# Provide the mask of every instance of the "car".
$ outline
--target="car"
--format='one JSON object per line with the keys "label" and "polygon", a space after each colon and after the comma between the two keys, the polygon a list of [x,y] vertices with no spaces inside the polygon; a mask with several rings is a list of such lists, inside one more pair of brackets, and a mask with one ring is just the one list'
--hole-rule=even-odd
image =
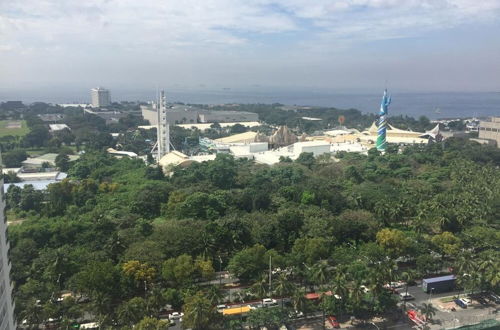
{"label": "car", "polygon": [[410,294],[405,292],[401,292],[400,294],[399,292],[400,299],[404,301],[413,300],[416,298]]}
{"label": "car", "polygon": [[247,305],[251,308],[249,309],[256,309],[264,307],[264,305],[260,303],[259,304]]}
{"label": "car", "polygon": [[392,289],[402,288],[405,284],[406,283],[402,281],[398,281],[396,282],[391,282],[387,284],[383,285],[387,288],[394,288]]}
{"label": "car", "polygon": [[304,313],[296,310],[295,311],[291,311],[289,314],[289,318],[293,319],[296,318],[300,318],[304,317]]}
{"label": "car", "polygon": [[461,298],[461,299],[464,303],[468,305],[472,303],[472,300],[468,298]]}
{"label": "car", "polygon": [[467,308],[467,304],[461,299],[456,299],[454,300],[455,304],[456,304],[462,308],[466,309]]}
{"label": "car", "polygon": [[172,312],[174,313],[169,314],[168,318],[170,319],[168,320],[172,320],[181,319],[184,315],[184,313],[176,312]]}
{"label": "car", "polygon": [[335,316],[329,315],[327,318],[327,319],[331,325],[335,328],[340,328],[340,325]]}
{"label": "car", "polygon": [[228,308],[228,306],[224,304],[219,304],[221,305],[217,305],[216,308],[218,312],[223,312],[224,309]]}
{"label": "car", "polygon": [[364,293],[368,293],[370,291],[365,285],[361,285],[360,287]]}
{"label": "car", "polygon": [[496,303],[496,304],[500,304],[500,296],[496,295],[498,294],[493,293],[489,293],[488,296],[487,296],[490,301]]}
{"label": "car", "polygon": [[262,301],[263,306],[267,307],[276,306],[278,305],[276,300],[274,299],[268,298],[264,298]]}

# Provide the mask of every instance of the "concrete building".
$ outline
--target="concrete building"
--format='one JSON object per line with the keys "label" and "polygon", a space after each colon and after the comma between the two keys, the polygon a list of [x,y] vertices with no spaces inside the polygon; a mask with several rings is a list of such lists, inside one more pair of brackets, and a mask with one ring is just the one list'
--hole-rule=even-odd
{"label": "concrete building", "polygon": [[98,87],[96,88],[91,89],[91,95],[92,107],[103,107],[108,106],[111,104],[110,91],[101,87]]}
{"label": "concrete building", "polygon": [[[184,124],[196,124],[198,121],[198,111],[200,110],[191,106],[181,105],[172,105],[168,107],[166,112],[167,120],[171,125]],[[157,125],[158,117],[155,103],[147,105],[142,105],[140,106],[143,119],[147,120],[150,124],[155,126]]]}
{"label": "concrete building", "polygon": [[[233,111],[225,111],[205,110],[191,106],[179,104],[168,105],[167,112],[167,120],[172,125],[206,123],[226,123],[249,122],[258,122],[258,114],[249,112]],[[157,110],[155,102],[150,104],[140,106],[143,119],[147,120],[152,125],[157,125]]]}
{"label": "concrete building", "polygon": [[89,109],[84,109],[85,114],[89,114],[97,116],[105,120],[106,124],[119,123],[119,119],[127,117],[130,114],[134,114],[131,112],[109,111],[93,111]]}
{"label": "concrete building", "polygon": [[305,142],[298,142],[293,144],[293,151],[296,156],[298,156],[302,153],[311,153],[315,156],[321,155],[321,154],[330,152],[330,145],[328,142],[320,141],[307,141]]}
{"label": "concrete building", "polygon": [[256,113],[240,111],[218,111],[204,110],[199,112],[199,123],[232,122],[245,122],[258,121],[258,114]]}
{"label": "concrete building", "polygon": [[482,139],[491,141],[496,144],[497,147],[500,147],[500,117],[491,117],[489,121],[485,121],[481,120],[479,124],[479,136],[478,134],[479,139]]}
{"label": "concrete building", "polygon": [[14,305],[12,299],[12,287],[10,277],[11,264],[8,258],[8,252],[10,247],[7,241],[7,225],[4,214],[5,202],[3,186],[3,178],[0,178],[0,330],[11,330],[16,329],[16,323],[14,317]]}

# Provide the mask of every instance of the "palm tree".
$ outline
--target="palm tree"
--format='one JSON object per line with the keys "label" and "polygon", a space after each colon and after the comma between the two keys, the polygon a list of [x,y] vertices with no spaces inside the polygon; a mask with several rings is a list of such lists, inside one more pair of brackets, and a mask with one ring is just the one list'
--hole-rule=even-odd
{"label": "palm tree", "polygon": [[292,304],[295,311],[306,313],[307,302],[307,299],[306,299],[304,290],[300,288],[298,288],[293,292],[292,299]]}
{"label": "palm tree", "polygon": [[311,275],[313,283],[318,285],[320,289],[326,282],[330,272],[328,263],[325,261],[321,261],[315,264],[314,264],[312,268],[311,269]]}
{"label": "palm tree", "polygon": [[217,305],[224,297],[224,293],[223,292],[218,286],[213,285],[211,286],[210,286],[206,293],[207,297],[213,305]]}
{"label": "palm tree", "polygon": [[432,320],[433,317],[436,313],[437,309],[430,303],[423,303],[421,307],[420,308],[421,313],[425,316],[426,320]]}
{"label": "palm tree", "polygon": [[401,275],[401,279],[405,282],[405,290],[406,296],[408,293],[408,284],[416,279],[418,276],[417,272],[413,270],[409,270],[405,272],[404,271]]}
{"label": "palm tree", "polygon": [[263,276],[260,280],[254,283],[250,288],[250,292],[254,294],[260,299],[264,298],[266,295],[268,288],[268,280],[267,276]]}
{"label": "palm tree", "polygon": [[334,294],[340,297],[340,301],[337,305],[338,309],[338,313],[341,320],[342,310],[344,306],[345,302],[345,301],[348,297],[349,291],[347,287],[347,282],[344,274],[340,272],[337,272],[337,273],[334,277],[331,284],[331,289]]}
{"label": "palm tree", "polygon": [[205,329],[207,325],[211,324],[212,319],[214,316],[214,309],[209,300],[200,292],[199,292],[192,296],[187,298],[184,307],[185,316],[184,317],[184,322],[185,326],[194,329],[198,330]]}
{"label": "palm tree", "polygon": [[43,313],[43,309],[41,305],[37,303],[35,299],[34,298],[29,301],[21,315],[24,320],[26,320],[29,325],[38,328],[39,323],[44,319]]}
{"label": "palm tree", "polygon": [[351,288],[350,293],[350,297],[349,295],[350,300],[353,310],[356,310],[360,308],[365,292],[361,286],[361,282],[357,279],[353,282],[353,286]]}
{"label": "palm tree", "polygon": [[284,302],[283,298],[287,295],[293,292],[294,286],[289,280],[287,275],[283,273],[281,273],[278,277],[276,281],[276,283],[274,287],[277,295],[283,299],[281,299],[282,309],[283,307]]}

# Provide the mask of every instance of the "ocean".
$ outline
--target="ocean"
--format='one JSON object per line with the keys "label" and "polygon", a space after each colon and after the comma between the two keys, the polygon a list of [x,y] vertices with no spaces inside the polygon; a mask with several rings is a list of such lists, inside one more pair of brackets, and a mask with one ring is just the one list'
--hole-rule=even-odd
{"label": "ocean", "polygon": [[[288,105],[317,106],[333,107],[341,109],[357,109],[366,113],[378,113],[382,93],[341,93],[333,90],[297,89],[270,89],[262,87],[241,88],[237,89],[221,88],[206,88],[200,87],[196,89],[175,87],[166,89],[168,101],[201,104],[254,103],[280,103]],[[500,116],[500,92],[428,92],[424,93],[408,92],[392,92],[392,103],[389,109],[389,115],[426,116],[431,119]],[[15,100],[21,100],[27,103],[38,101],[54,103],[88,103],[90,98],[90,92],[84,89],[59,89],[52,89],[21,91],[12,91],[0,90],[0,101]],[[155,98],[156,90],[120,89],[109,87],[113,101],[147,101]]]}

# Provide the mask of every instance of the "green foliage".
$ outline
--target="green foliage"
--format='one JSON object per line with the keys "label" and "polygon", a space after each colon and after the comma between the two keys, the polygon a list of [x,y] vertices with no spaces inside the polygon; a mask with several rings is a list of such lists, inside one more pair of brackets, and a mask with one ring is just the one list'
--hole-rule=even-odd
{"label": "green foliage", "polygon": [[14,150],[3,153],[2,154],[2,161],[6,168],[14,168],[21,167],[23,163],[20,163],[28,158],[28,154],[23,150]]}
{"label": "green foliage", "polygon": [[218,316],[213,305],[211,303],[209,299],[204,296],[202,292],[198,292],[193,295],[186,298],[185,301],[184,307],[183,307],[185,315],[183,319],[183,325],[188,328],[192,328],[194,330],[209,329],[216,324],[214,324]]}
{"label": "green foliage", "polygon": [[[28,188],[9,187],[6,196],[9,217],[22,218],[23,222],[9,227],[17,314],[36,323],[36,318],[79,314],[70,306],[63,310],[51,303],[52,296],[66,289],[91,300],[83,308],[106,326],[118,319],[119,327],[130,327],[142,321],[153,326],[159,310],[169,303],[177,311],[184,305],[185,317],[193,328],[221,327],[220,315],[213,311],[213,306],[229,297],[225,288],[204,282],[214,278],[215,270],[228,270],[232,276],[249,285],[252,292],[261,297],[269,296],[268,277],[270,257],[274,273],[271,295],[291,295],[294,308],[305,312],[322,310],[369,317],[394,308],[394,300],[384,292],[383,285],[404,275],[397,261],[405,260],[405,270],[431,275],[449,267],[456,268],[460,284],[468,290],[497,290],[499,285],[498,216],[500,209],[499,150],[449,138],[444,145],[413,146],[381,155],[371,152],[369,156],[346,153],[338,155],[340,161],[316,160],[304,155],[300,162],[284,162],[270,167],[219,154],[216,160],[175,169],[172,176],[164,177],[156,168],[147,166],[142,160],[116,159],[101,152],[88,151],[69,168],[70,179],[51,185],[45,193]],[[343,297],[341,304],[326,297],[319,306],[304,302],[305,289],[325,291],[331,290]],[[80,132],[75,132],[76,141],[90,141]],[[256,320],[274,320],[277,315],[264,315]],[[32,303],[33,296],[42,301],[39,307]],[[359,289],[362,284],[371,289],[368,294]],[[95,119],[84,119],[82,129]],[[248,300],[243,291],[239,299]]]}

